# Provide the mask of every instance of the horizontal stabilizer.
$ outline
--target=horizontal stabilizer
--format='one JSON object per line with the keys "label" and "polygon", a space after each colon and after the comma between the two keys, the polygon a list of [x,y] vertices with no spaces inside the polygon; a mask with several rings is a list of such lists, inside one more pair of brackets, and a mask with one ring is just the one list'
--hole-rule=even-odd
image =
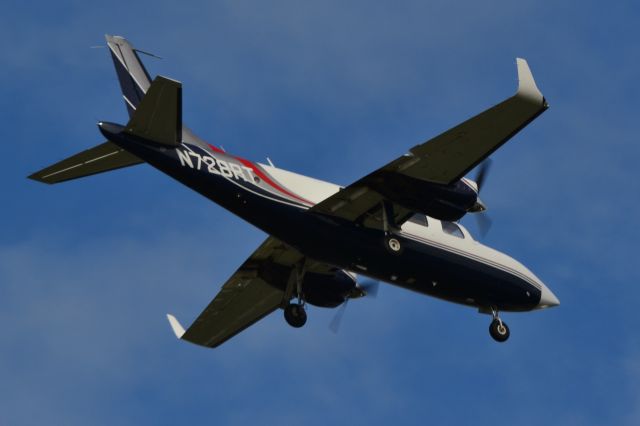
{"label": "horizontal stabilizer", "polygon": [[165,145],[176,146],[182,142],[182,86],[180,82],[159,76],[155,78],[126,127],[126,132],[150,141]]}
{"label": "horizontal stabilizer", "polygon": [[30,179],[49,184],[53,184],[117,169],[143,163],[140,159],[119,147],[111,142],[106,142],[95,147],[81,152],[33,174],[29,176]]}
{"label": "horizontal stabilizer", "polygon": [[171,327],[174,333],[178,339],[182,338],[185,332],[185,330],[181,324],[179,322],[176,317],[170,314],[166,314]]}

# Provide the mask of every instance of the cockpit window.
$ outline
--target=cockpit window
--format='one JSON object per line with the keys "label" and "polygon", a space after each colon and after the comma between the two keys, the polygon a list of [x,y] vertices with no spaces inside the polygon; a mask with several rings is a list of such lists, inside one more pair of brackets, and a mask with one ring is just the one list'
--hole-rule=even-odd
{"label": "cockpit window", "polygon": [[442,221],[442,228],[444,232],[450,235],[460,238],[464,238],[464,234],[463,233],[458,225],[452,222],[444,221]]}

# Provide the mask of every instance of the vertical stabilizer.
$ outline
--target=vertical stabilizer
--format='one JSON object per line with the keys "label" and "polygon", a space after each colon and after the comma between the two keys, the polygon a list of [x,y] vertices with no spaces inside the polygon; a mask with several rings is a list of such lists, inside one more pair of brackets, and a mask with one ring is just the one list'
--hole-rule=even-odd
{"label": "vertical stabilizer", "polygon": [[128,123],[126,127],[126,132],[163,145],[176,146],[182,142],[182,83],[159,75],[154,80],[146,94]]}
{"label": "vertical stabilizer", "polygon": [[106,35],[105,37],[113,60],[122,92],[123,97],[130,117],[132,116],[150,86],[151,82],[150,76],[141,61],[135,48],[125,39],[119,36]]}

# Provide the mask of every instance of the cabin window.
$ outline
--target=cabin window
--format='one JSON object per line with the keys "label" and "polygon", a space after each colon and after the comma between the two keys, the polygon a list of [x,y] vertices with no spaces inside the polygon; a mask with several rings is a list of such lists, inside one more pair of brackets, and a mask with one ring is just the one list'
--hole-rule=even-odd
{"label": "cabin window", "polygon": [[452,222],[444,221],[442,221],[442,228],[445,233],[459,238],[464,238],[464,235],[462,231],[458,225]]}
{"label": "cabin window", "polygon": [[427,218],[428,217],[423,214],[415,214],[409,218],[408,221],[422,226],[428,226],[428,222]]}

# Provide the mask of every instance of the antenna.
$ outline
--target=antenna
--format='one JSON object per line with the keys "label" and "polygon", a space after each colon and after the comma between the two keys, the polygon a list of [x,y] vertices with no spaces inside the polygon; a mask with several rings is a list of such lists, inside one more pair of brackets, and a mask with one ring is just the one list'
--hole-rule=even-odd
{"label": "antenna", "polygon": [[149,52],[144,51],[139,49],[132,49],[136,52],[152,57],[158,59],[164,59],[164,58]]}

